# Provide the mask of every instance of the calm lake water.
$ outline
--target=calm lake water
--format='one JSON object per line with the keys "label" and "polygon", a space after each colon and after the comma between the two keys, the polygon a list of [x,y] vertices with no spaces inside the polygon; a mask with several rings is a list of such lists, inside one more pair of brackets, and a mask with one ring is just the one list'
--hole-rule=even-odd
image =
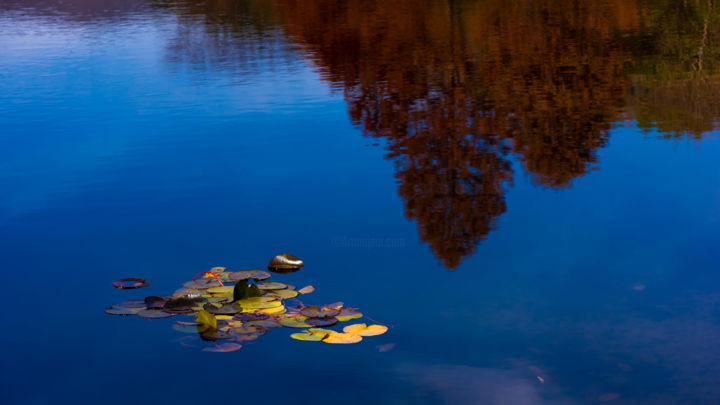
{"label": "calm lake water", "polygon": [[[0,389],[1,404],[247,403],[252,404],[720,404],[720,6],[715,0],[523,0],[515,2],[484,0],[124,0],[4,0],[0,1],[0,261],[5,282]],[[391,330],[352,346],[291,341],[289,329],[275,330],[232,353],[210,353],[182,346],[172,321],[110,316],[103,309],[122,300],[169,294],[200,271],[222,265],[234,270],[265,267],[272,256],[287,251],[306,261],[302,271],[274,279],[317,288],[310,303],[345,302]],[[138,290],[115,290],[112,280],[145,276],[151,286]]]}

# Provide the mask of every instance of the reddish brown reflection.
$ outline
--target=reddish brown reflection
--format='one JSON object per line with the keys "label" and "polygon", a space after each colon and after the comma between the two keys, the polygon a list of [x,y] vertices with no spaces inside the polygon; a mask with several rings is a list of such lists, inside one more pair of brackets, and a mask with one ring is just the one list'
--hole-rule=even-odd
{"label": "reddish brown reflection", "polygon": [[713,0],[670,2],[658,0],[525,0],[506,2],[479,0],[275,0],[271,3],[251,1],[237,3],[218,0],[199,3],[185,0],[181,9],[191,13],[206,13],[241,32],[247,21],[273,22],[253,26],[258,32],[275,23],[289,40],[301,46],[305,56],[318,67],[322,78],[344,93],[350,117],[367,137],[382,138],[388,146],[388,157],[396,161],[400,197],[404,198],[407,217],[417,222],[421,240],[427,242],[446,267],[455,268],[496,225],[497,218],[506,211],[505,195],[513,179],[510,156],[519,160],[535,185],[558,189],[571,187],[573,180],[597,167],[597,150],[606,145],[613,122],[628,117],[628,111],[637,115],[639,126],[680,133],[701,133],[717,127],[719,111],[709,100],[717,100],[707,89],[717,87],[711,76],[717,72],[720,32]]}

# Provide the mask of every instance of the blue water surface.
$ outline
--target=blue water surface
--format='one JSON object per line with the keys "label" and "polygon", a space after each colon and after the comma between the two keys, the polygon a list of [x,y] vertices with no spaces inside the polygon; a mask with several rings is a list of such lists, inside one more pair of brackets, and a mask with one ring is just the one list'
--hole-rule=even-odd
{"label": "blue water surface", "polygon": [[[716,403],[720,384],[718,265],[720,258],[720,144],[712,132],[700,140],[664,139],[652,130],[639,130],[631,120],[608,131],[609,144],[597,151],[598,168],[574,180],[568,189],[537,186],[518,160],[509,157],[515,176],[505,195],[506,209],[492,232],[451,272],[419,237],[417,221],[406,219],[405,201],[399,196],[396,161],[388,157],[384,139],[367,138],[348,116],[345,96],[295,42],[278,29],[253,40],[259,44],[252,57],[176,56],[182,31],[198,29],[172,11],[138,2],[132,10],[92,14],[51,9],[0,8],[0,252],[4,298],[0,400],[3,404],[258,403],[435,404]],[[294,253],[306,262],[302,271],[274,279],[317,288],[306,300],[318,303],[342,301],[369,316],[366,322],[388,324],[390,332],[355,345],[326,345],[290,340],[288,329],[273,330],[234,353],[216,354],[182,346],[172,321],[108,316],[103,308],[124,300],[171,293],[199,272],[220,265],[231,269],[264,268],[275,253]],[[140,290],[115,290],[110,283],[124,277],[145,277],[151,286]],[[202,42],[206,33],[188,36]]]}

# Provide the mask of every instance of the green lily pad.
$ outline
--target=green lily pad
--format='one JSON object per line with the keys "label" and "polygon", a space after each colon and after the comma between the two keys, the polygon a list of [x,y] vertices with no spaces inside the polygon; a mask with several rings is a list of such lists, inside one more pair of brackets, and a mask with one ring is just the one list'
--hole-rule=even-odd
{"label": "green lily pad", "polygon": [[273,290],[268,293],[268,295],[273,296],[275,296],[281,299],[290,299],[295,297],[298,296],[298,292],[293,290],[286,289],[282,289],[280,290]]}
{"label": "green lily pad", "polygon": [[266,282],[258,284],[257,285],[260,290],[278,290],[285,289],[289,286],[288,285],[283,283],[277,282]]}
{"label": "green lily pad", "polygon": [[304,332],[300,333],[294,333],[289,336],[293,339],[304,341],[321,341],[324,337],[324,335],[318,335],[311,333]]}
{"label": "green lily pad", "polygon": [[277,307],[282,305],[282,302],[278,300],[274,297],[264,296],[259,297],[255,297],[247,298],[241,300],[235,301],[234,305],[238,305],[245,309],[260,309]]}
{"label": "green lily pad", "polygon": [[244,270],[238,271],[228,273],[228,279],[232,281],[236,281],[254,279],[252,280],[259,281],[264,280],[270,278],[271,274],[265,271],[259,270]]}
{"label": "green lily pad", "polygon": [[304,322],[307,318],[303,316],[295,316],[297,317],[292,317],[280,319],[279,322],[281,326],[291,328],[309,328],[313,326]]}

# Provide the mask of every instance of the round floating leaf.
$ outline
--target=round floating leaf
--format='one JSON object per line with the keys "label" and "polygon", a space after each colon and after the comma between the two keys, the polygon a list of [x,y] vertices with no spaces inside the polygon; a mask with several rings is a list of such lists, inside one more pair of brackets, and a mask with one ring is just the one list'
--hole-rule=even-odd
{"label": "round floating leaf", "polygon": [[304,287],[299,290],[298,289],[298,293],[303,294],[307,294],[311,293],[315,291],[315,288],[311,285]]}
{"label": "round floating leaf", "polygon": [[261,290],[276,290],[285,289],[289,286],[287,284],[276,282],[265,282],[263,283],[257,284],[258,288]]}
{"label": "round floating leaf", "polygon": [[196,323],[199,325],[203,325],[215,329],[217,328],[217,320],[215,316],[207,311],[202,310],[197,313],[196,319]]}
{"label": "round floating leaf", "polygon": [[338,321],[338,319],[334,317],[327,317],[325,318],[309,318],[304,321],[306,323],[310,325],[317,326],[330,326],[335,325]]}
{"label": "round floating leaf", "polygon": [[287,289],[281,289],[279,290],[272,290],[269,294],[269,295],[276,296],[279,298],[284,299],[290,299],[296,297],[298,294],[298,292],[293,290]]}
{"label": "round floating leaf", "polygon": [[209,293],[214,294],[228,294],[228,295],[232,294],[234,286],[230,285],[228,286],[221,286],[208,288],[206,291]]}
{"label": "round floating leaf", "polygon": [[252,279],[256,281],[259,281],[267,279],[271,277],[271,274],[265,271],[259,270],[244,270],[238,271],[228,273],[228,279],[232,281],[236,281]]}
{"label": "round floating leaf", "polygon": [[325,335],[322,335],[305,332],[301,332],[303,333],[294,333],[290,335],[290,337],[297,340],[306,341],[320,341],[323,339]]}
{"label": "round floating leaf", "polygon": [[228,321],[233,319],[233,316],[229,315],[216,315],[216,319],[219,320],[224,320]]}
{"label": "round floating leaf", "polygon": [[266,320],[262,320],[250,321],[245,324],[247,325],[259,326],[266,329],[279,328],[283,326],[276,320],[272,319],[268,319]]}
{"label": "round floating leaf", "polygon": [[224,267],[214,267],[210,269],[209,272],[216,273],[214,274],[222,273],[226,271],[226,268]]}
{"label": "round floating leaf", "polygon": [[303,321],[308,318],[301,316],[296,317],[284,318],[279,321],[280,325],[284,327],[293,328],[309,328],[312,326]]}
{"label": "round floating leaf", "polygon": [[121,307],[117,305],[112,306],[107,308],[106,307],[105,312],[112,315],[127,316],[136,314],[144,308],[131,308]]}
{"label": "round floating leaf", "polygon": [[220,344],[213,347],[204,348],[203,351],[212,352],[229,352],[236,351],[242,348],[243,347],[239,344],[233,343],[223,343],[225,344]]}
{"label": "round floating leaf", "polygon": [[279,254],[272,259],[268,265],[268,269],[273,272],[282,274],[295,272],[302,268],[304,264],[300,259],[292,255],[288,254]]}
{"label": "round floating leaf", "polygon": [[369,326],[364,323],[356,324],[345,326],[342,331],[349,334],[353,334],[361,336],[374,336],[384,334],[389,329],[385,326],[381,325],[371,325]]}
{"label": "round floating leaf", "polygon": [[146,304],[144,300],[129,300],[120,303],[116,305],[117,307],[128,308],[146,308]]}
{"label": "round floating leaf", "polygon": [[176,321],[176,324],[180,325],[191,326],[195,326],[199,324],[196,322],[177,321]]}
{"label": "round floating leaf", "polygon": [[279,306],[270,308],[256,310],[258,312],[266,314],[277,315],[283,314],[286,312],[286,308],[282,305]]}
{"label": "round floating leaf", "polygon": [[145,279],[141,278],[124,278],[126,279],[121,279],[113,282],[112,284],[115,288],[122,289],[133,289],[145,287],[149,285],[149,284]]}
{"label": "round floating leaf", "polygon": [[175,314],[165,312],[161,310],[157,309],[145,309],[138,311],[137,316],[148,319],[154,319],[165,318],[175,316]]}
{"label": "round floating leaf", "polygon": [[221,286],[219,282],[214,278],[199,278],[195,280],[188,281],[183,284],[183,287],[189,289],[204,290],[209,288]]}
{"label": "round floating leaf", "polygon": [[228,303],[232,302],[232,297],[230,296],[226,296],[222,295],[224,296],[217,296],[207,297],[206,300],[211,303]]}
{"label": "round floating leaf", "polygon": [[322,342],[333,344],[348,344],[357,343],[361,341],[362,337],[359,335],[345,333],[341,333],[333,332],[325,336],[322,340]]}
{"label": "round floating leaf", "polygon": [[311,306],[304,307],[300,312],[301,314],[310,318],[326,318],[333,317],[339,314],[341,312],[336,309],[332,309],[325,307],[321,308],[315,305]]}
{"label": "round floating leaf", "polygon": [[351,309],[342,309],[340,312],[336,317],[339,321],[343,322],[348,321],[354,319],[360,318],[364,315],[363,314],[359,312],[357,312]]}
{"label": "round floating leaf", "polygon": [[241,300],[235,301],[235,305],[239,305],[244,309],[257,309],[272,308],[277,307],[282,305],[281,301],[277,300],[275,297],[263,296],[261,297],[256,297],[246,298]]}

